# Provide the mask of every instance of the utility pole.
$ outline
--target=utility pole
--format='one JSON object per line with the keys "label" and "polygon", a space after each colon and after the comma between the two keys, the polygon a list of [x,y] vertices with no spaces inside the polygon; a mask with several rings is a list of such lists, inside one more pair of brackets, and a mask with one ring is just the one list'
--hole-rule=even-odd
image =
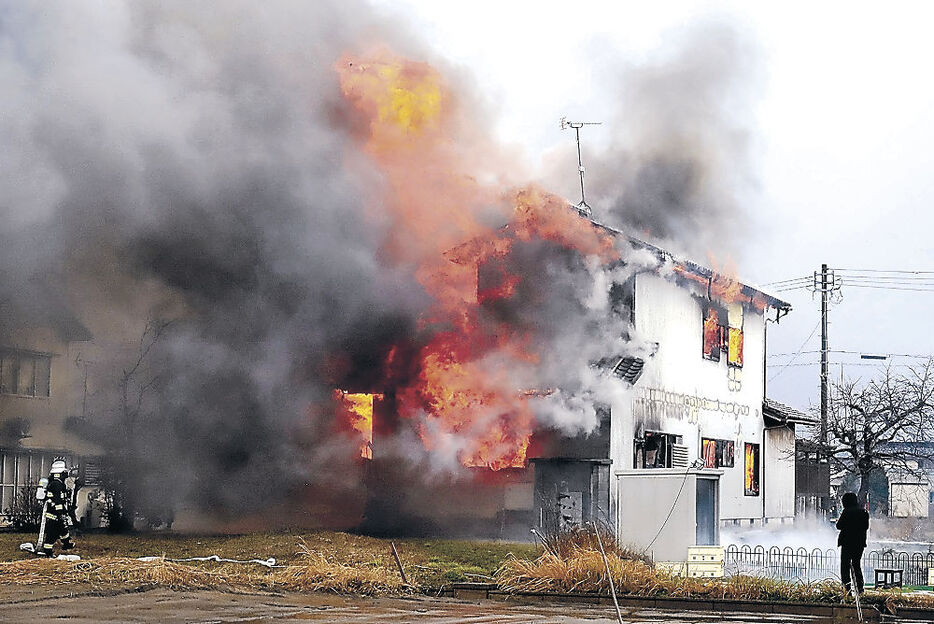
{"label": "utility pole", "polygon": [[826,445],[828,434],[829,388],[829,360],[828,311],[831,293],[839,293],[841,284],[837,281],[833,270],[824,262],[819,272],[815,271],[813,275],[813,290],[821,294],[821,346],[820,355],[821,359],[820,378],[820,433],[819,440],[822,445]]}
{"label": "utility pole", "polygon": [[576,207],[582,216],[588,217],[592,217],[592,210],[585,198],[584,173],[584,168],[582,162],[582,158],[580,136],[580,129],[586,125],[599,125],[603,122],[576,122],[568,121],[563,116],[560,121],[561,129],[563,130],[569,127],[575,129],[576,134],[578,157],[581,194],[581,200]]}
{"label": "utility pole", "polygon": [[827,441],[828,417],[828,390],[829,376],[828,348],[828,268],[825,262],[821,267],[821,355],[820,384],[820,413],[821,417],[820,432],[820,439],[821,445],[826,445]]}
{"label": "utility pole", "polygon": [[[828,443],[829,389],[829,360],[828,311],[831,293],[839,293],[840,284],[836,279],[833,271],[825,263],[821,265],[820,272],[814,271],[813,291],[821,293],[821,345],[820,392],[820,425],[818,459],[819,466],[822,462],[821,455],[826,459],[826,451]],[[821,503],[822,511],[827,513],[829,504],[829,471],[826,482],[820,486],[820,490],[826,490]]]}

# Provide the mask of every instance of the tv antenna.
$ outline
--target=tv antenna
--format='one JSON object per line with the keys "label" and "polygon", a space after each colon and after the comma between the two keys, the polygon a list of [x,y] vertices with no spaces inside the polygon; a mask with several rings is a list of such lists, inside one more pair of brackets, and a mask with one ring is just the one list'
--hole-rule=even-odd
{"label": "tv antenna", "polygon": [[601,125],[602,122],[580,122],[568,121],[565,117],[561,117],[560,121],[561,129],[574,128],[576,135],[581,193],[581,200],[576,207],[581,215],[590,218],[592,215],[592,209],[586,201],[585,194],[584,175],[585,171],[582,162],[580,135],[580,129],[585,126],[590,125]]}

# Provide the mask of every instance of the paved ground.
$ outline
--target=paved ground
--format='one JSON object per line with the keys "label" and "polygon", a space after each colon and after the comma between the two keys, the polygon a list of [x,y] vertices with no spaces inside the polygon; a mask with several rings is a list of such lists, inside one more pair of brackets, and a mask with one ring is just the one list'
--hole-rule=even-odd
{"label": "paved ground", "polygon": [[[87,589],[72,589],[0,587],[0,622],[47,623],[194,623],[203,624],[277,622],[299,622],[389,624],[616,624],[613,608],[560,605],[546,606],[528,606],[491,602],[480,603],[428,598],[402,599],[371,599],[315,594],[235,594],[212,591],[178,592],[163,589],[107,595],[94,595]],[[827,621],[806,616],[724,615],[709,613],[673,613],[653,610],[624,611],[624,622],[635,624],[666,622],[674,624],[726,622],[734,624],[771,623],[814,623]]]}

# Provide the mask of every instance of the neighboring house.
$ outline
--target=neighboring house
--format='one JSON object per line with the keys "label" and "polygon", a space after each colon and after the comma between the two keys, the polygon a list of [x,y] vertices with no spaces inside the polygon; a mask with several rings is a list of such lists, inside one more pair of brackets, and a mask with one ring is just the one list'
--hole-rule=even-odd
{"label": "neighboring house", "polygon": [[885,471],[889,489],[888,500],[889,517],[929,518],[930,476],[915,466],[908,466],[903,469],[893,469]]}
{"label": "neighboring house", "polygon": [[82,344],[91,339],[91,334],[57,298],[36,285],[17,289],[17,294],[0,298],[0,468],[0,522],[13,505],[17,493],[47,475],[52,459],[62,455],[73,465],[79,465],[83,481],[92,483],[98,478],[96,462],[87,460],[99,454],[98,449],[68,432],[65,424],[68,417],[81,416],[84,397],[84,379],[80,357]]}
{"label": "neighboring house", "polygon": [[887,486],[887,499],[885,505],[875,507],[886,512],[889,517],[916,518],[927,518],[931,516],[932,492],[931,484],[934,480],[934,442],[926,441],[891,442],[882,447],[885,452],[902,458],[896,462],[884,462],[883,469],[884,481]]}
{"label": "neighboring house", "polygon": [[[796,441],[795,480],[795,516],[801,516],[822,517],[831,507],[831,491],[839,486],[839,481],[831,481],[831,465],[825,453],[821,451],[821,445],[815,441],[799,437]],[[819,418],[813,420],[819,424]]]}

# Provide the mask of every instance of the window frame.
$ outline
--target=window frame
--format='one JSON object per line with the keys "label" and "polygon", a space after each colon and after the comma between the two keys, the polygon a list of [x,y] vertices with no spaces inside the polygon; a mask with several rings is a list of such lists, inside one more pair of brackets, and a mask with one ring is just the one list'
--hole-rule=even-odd
{"label": "window frame", "polygon": [[[51,376],[53,354],[20,349],[6,348],[0,348],[0,396],[10,396],[28,398],[47,399],[51,398],[52,374]],[[32,367],[31,387],[28,392],[21,392],[20,379],[23,362],[28,360]],[[5,388],[2,381],[9,375],[5,370],[5,366],[11,366],[13,378],[9,380],[14,384],[15,388]],[[40,383],[39,374],[42,374],[43,378]]]}
{"label": "window frame", "polygon": [[[658,431],[645,431],[642,437],[637,437],[633,438],[633,468],[639,470],[645,469],[650,470],[662,468],[671,468],[672,448],[674,444],[680,444],[683,438],[681,435]],[[647,465],[646,461],[647,453],[645,449],[647,438],[659,438],[660,445],[655,451],[663,450],[663,465],[659,465],[658,455],[656,455],[656,460],[653,465]]]}
{"label": "window frame", "polygon": [[[761,492],[761,445],[757,443],[744,442],[744,496],[760,496]],[[752,459],[750,467],[750,450],[752,450]]]}
{"label": "window frame", "polygon": [[[735,468],[735,442],[731,440],[705,437],[701,437],[701,443],[700,456],[705,462],[705,468]],[[715,466],[708,465],[705,450],[705,443],[714,443],[714,448]],[[722,463],[722,459],[727,455],[725,451],[731,447],[732,451],[728,456],[730,460],[729,464]],[[721,444],[723,445],[721,451]]]}
{"label": "window frame", "polygon": [[[715,301],[708,300],[704,302],[702,309],[701,346],[702,358],[708,361],[719,362],[725,359],[729,367],[736,368],[743,368],[743,355],[745,338],[743,327],[734,327],[729,324],[729,310]],[[730,345],[736,345],[736,350],[732,349]]]}

